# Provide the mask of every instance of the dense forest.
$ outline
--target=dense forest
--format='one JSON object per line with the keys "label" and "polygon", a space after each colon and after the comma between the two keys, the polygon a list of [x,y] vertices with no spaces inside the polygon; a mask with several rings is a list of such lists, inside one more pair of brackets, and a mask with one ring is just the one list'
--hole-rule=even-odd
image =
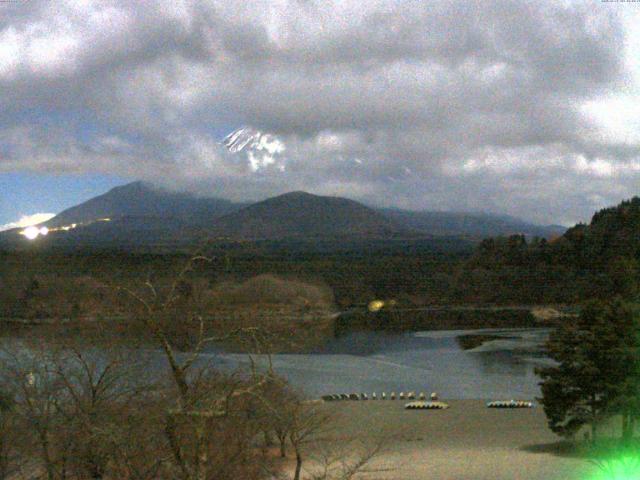
{"label": "dense forest", "polygon": [[[565,234],[549,241],[517,235],[485,239],[478,243],[459,237],[418,240],[342,241],[267,241],[211,243],[201,251],[210,259],[194,272],[190,281],[202,289],[214,291],[217,286],[245,282],[254,277],[267,274],[283,279],[328,288],[332,294],[332,305],[326,309],[336,311],[365,306],[374,299],[393,299],[398,307],[414,307],[442,305],[575,305],[588,298],[606,298],[615,294],[627,295],[637,289],[640,252],[640,197],[596,213],[589,225],[581,224],[567,230]],[[0,252],[0,318],[78,318],[109,314],[114,288],[148,278],[160,281],[173,277],[190,253],[153,253],[107,250],[67,251],[30,249],[22,251]]]}
{"label": "dense forest", "polygon": [[[209,245],[201,252],[212,260],[201,265],[191,278],[192,283],[214,288],[218,284],[245,281],[257,276],[267,274],[290,280],[301,281],[330,288],[335,300],[335,308],[343,309],[366,304],[375,298],[397,298],[405,304],[445,303],[455,269],[472,253],[472,243],[457,239],[443,241],[336,244],[277,242],[248,242]],[[32,251],[0,253],[0,317],[40,318],[47,317],[68,317],[93,315],[104,307],[115,286],[132,284],[149,276],[160,282],[173,277],[190,254],[185,253],[162,254],[115,251],[89,251],[72,253],[48,250]]]}
{"label": "dense forest", "polygon": [[638,262],[640,258],[640,198],[635,197],[614,207],[604,209],[596,213],[589,224],[579,224],[567,230],[565,234],[550,241],[535,238],[529,241],[522,235],[487,239],[481,242],[470,259],[466,262],[456,283],[457,295],[468,301],[505,303],[516,302],[541,304],[556,303],[575,303],[588,298],[606,298],[616,294],[627,295],[636,290],[639,278]]}

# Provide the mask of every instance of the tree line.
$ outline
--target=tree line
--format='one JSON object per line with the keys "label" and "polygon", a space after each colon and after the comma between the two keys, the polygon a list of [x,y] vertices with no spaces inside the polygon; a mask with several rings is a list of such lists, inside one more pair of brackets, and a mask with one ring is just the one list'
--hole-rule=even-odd
{"label": "tree line", "polygon": [[455,282],[457,290],[452,296],[480,302],[540,304],[558,303],[573,304],[592,298],[607,299],[617,295],[628,297],[637,289],[640,281],[640,197],[635,197],[616,206],[596,212],[589,224],[579,224],[569,229],[560,237],[548,240],[538,238],[528,239],[522,235],[486,239],[481,242],[459,272]]}

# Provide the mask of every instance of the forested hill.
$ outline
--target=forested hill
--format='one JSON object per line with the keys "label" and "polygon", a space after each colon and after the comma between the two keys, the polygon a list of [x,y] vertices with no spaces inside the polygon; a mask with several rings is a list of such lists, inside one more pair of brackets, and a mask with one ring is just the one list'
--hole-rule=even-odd
{"label": "forested hill", "polygon": [[594,215],[589,225],[580,224],[567,231],[564,236],[558,240],[556,248],[567,252],[567,260],[577,265],[587,268],[604,268],[612,261],[621,258],[640,260],[640,197],[635,197],[630,200],[622,202],[619,206],[603,209]]}
{"label": "forested hill", "polygon": [[569,229],[561,236],[550,241],[535,239],[528,241],[521,235],[485,239],[480,243],[471,259],[465,264],[463,272],[458,279],[459,294],[473,300],[490,302],[571,303],[591,297],[606,297],[617,294],[628,295],[636,294],[639,283],[640,241],[640,197],[635,197],[614,207],[604,209],[596,213],[588,225],[579,224]]}

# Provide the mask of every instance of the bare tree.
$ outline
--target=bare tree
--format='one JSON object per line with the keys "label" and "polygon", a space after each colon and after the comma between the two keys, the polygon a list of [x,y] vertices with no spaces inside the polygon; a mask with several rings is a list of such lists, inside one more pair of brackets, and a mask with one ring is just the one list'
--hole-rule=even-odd
{"label": "bare tree", "polygon": [[372,467],[371,463],[384,452],[389,440],[383,437],[379,437],[365,441],[358,439],[334,441],[330,442],[321,442],[315,447],[316,452],[310,458],[312,466],[308,470],[312,480],[350,480],[358,474],[365,473],[377,473],[393,470],[388,467]]}
{"label": "bare tree", "polygon": [[[198,262],[209,262],[204,256],[194,256],[186,264],[173,281],[165,293],[148,279],[142,293],[120,287],[135,304],[138,318],[149,331],[161,349],[168,364],[176,394],[174,406],[167,410],[166,417],[165,433],[169,446],[176,476],[188,480],[206,480],[212,477],[213,473],[227,467],[224,461],[213,462],[216,452],[223,451],[228,444],[213,444],[215,436],[210,434],[226,422],[222,420],[231,416],[234,403],[259,395],[272,376],[271,367],[265,372],[259,372],[252,358],[250,376],[242,382],[228,383],[222,387],[208,380],[203,371],[195,366],[204,347],[210,343],[236,338],[247,338],[255,344],[259,344],[260,330],[256,328],[242,328],[231,331],[221,336],[206,336],[203,317],[192,310],[184,300],[188,276]],[[195,339],[191,352],[185,355],[179,355],[172,343],[166,326],[172,322],[181,321],[186,324],[196,325]],[[235,451],[230,453],[229,464],[240,454]]]}
{"label": "bare tree", "polygon": [[5,391],[0,397],[0,480],[7,480],[11,478],[20,470],[22,459],[18,445],[21,439],[21,434],[17,416],[15,409],[15,400],[13,394]]}
{"label": "bare tree", "polygon": [[289,417],[289,439],[295,454],[296,463],[294,475],[294,480],[300,480],[302,466],[307,444],[313,441],[318,441],[321,435],[327,432],[331,424],[332,418],[330,414],[316,405],[300,401],[292,404],[286,413]]}
{"label": "bare tree", "polygon": [[103,348],[99,350],[82,344],[67,344],[60,348],[54,358],[54,371],[64,388],[64,402],[58,403],[58,409],[70,437],[71,448],[69,464],[75,471],[76,476],[85,477],[97,480],[104,478],[111,466],[119,461],[107,436],[127,426],[123,419],[129,419],[133,405],[148,397],[153,388],[149,382],[145,382],[143,377],[132,360],[116,350]]}
{"label": "bare tree", "polygon": [[[23,440],[19,446],[23,457],[37,459],[26,466],[30,475],[43,473],[48,480],[114,478],[114,472],[123,472],[123,462],[134,455],[124,456],[122,452],[136,450],[136,465],[142,470],[142,459],[154,466],[161,456],[162,449],[155,449],[152,455],[141,456],[140,440],[134,440],[129,447],[125,442],[138,438],[148,431],[140,427],[149,424],[142,421],[144,412],[148,411],[153,399],[154,391],[139,372],[135,371],[133,361],[112,349],[93,349],[84,344],[57,344],[51,343],[25,344],[3,352],[3,387],[15,392],[15,404],[12,410],[18,422],[15,426]],[[162,429],[156,429],[161,438]],[[126,478],[123,474],[115,478]]]}
{"label": "bare tree", "polygon": [[304,469],[312,480],[351,480],[356,474],[387,471],[391,468],[371,468],[371,462],[384,453],[394,435],[366,438],[357,437],[349,438],[336,438],[334,430],[340,419],[330,412],[320,403],[289,397],[289,401],[282,410],[282,428],[288,430],[288,437],[295,454],[295,468],[292,480],[300,480],[304,463],[308,464]]}
{"label": "bare tree", "polygon": [[292,390],[284,379],[274,375],[268,380],[256,402],[259,413],[261,417],[261,425],[267,446],[270,446],[272,433],[278,442],[280,457],[285,459],[286,455],[286,446],[293,423],[291,413],[295,406],[301,401],[301,397]]}
{"label": "bare tree", "polygon": [[[274,478],[274,465],[268,451],[256,446],[260,434],[274,433],[280,442],[281,455],[285,457],[288,442],[295,454],[296,464],[294,478],[300,480],[303,462],[318,465],[312,458],[313,448],[327,430],[331,419],[326,410],[304,400],[287,386],[285,381],[274,374],[269,354],[273,340],[263,329],[251,326],[227,330],[223,335],[208,335],[198,304],[198,290],[190,287],[189,276],[197,263],[208,259],[192,257],[168,286],[158,286],[149,279],[137,288],[120,288],[129,311],[157,345],[168,367],[149,380],[140,367],[149,364],[112,343],[82,331],[83,341],[50,340],[19,345],[4,352],[0,373],[3,389],[16,399],[8,414],[0,407],[0,480],[14,474],[22,458],[30,458],[23,470],[28,476],[53,480],[108,479],[155,480],[162,478],[177,478],[185,480],[230,480],[240,478]],[[202,354],[208,344],[230,340],[246,349],[249,369],[226,375],[206,366]],[[363,452],[357,457],[342,457],[339,470],[336,456],[325,456],[327,475],[339,472],[345,480],[361,469],[377,451]],[[189,350],[183,351],[175,344],[175,324],[179,324],[190,343]],[[265,354],[266,363],[260,365],[254,354]],[[15,432],[25,438],[21,443],[13,441]]]}
{"label": "bare tree", "polygon": [[31,467],[36,470],[43,469],[48,480],[54,480],[66,478],[69,445],[62,434],[64,425],[59,414],[59,405],[63,397],[63,385],[55,373],[53,358],[44,345],[40,344],[24,348],[4,351],[2,370],[4,386],[15,393],[15,412],[18,417],[24,433],[28,436],[25,448],[32,445],[39,464]]}
{"label": "bare tree", "polygon": [[100,436],[106,449],[110,452],[112,460],[109,465],[110,478],[137,480],[156,480],[161,477],[164,467],[170,462],[169,453],[163,433],[164,418],[166,410],[166,402],[146,397],[144,400],[135,399],[130,405],[118,418],[119,425],[111,424],[101,429]]}

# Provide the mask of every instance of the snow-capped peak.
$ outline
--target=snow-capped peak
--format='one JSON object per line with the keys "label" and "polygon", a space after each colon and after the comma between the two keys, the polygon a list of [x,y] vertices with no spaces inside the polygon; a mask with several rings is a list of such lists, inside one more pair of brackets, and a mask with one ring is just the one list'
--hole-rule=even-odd
{"label": "snow-capped peak", "polygon": [[237,153],[245,151],[251,168],[254,172],[271,165],[277,164],[277,167],[283,172],[285,163],[277,162],[278,158],[286,149],[285,144],[272,134],[264,133],[251,127],[242,127],[232,132],[223,139],[222,144],[232,153]]}
{"label": "snow-capped peak", "polygon": [[222,142],[230,152],[235,153],[242,151],[245,147],[249,146],[250,148],[254,146],[262,136],[262,133],[249,127],[243,127],[234,131],[225,137]]}

